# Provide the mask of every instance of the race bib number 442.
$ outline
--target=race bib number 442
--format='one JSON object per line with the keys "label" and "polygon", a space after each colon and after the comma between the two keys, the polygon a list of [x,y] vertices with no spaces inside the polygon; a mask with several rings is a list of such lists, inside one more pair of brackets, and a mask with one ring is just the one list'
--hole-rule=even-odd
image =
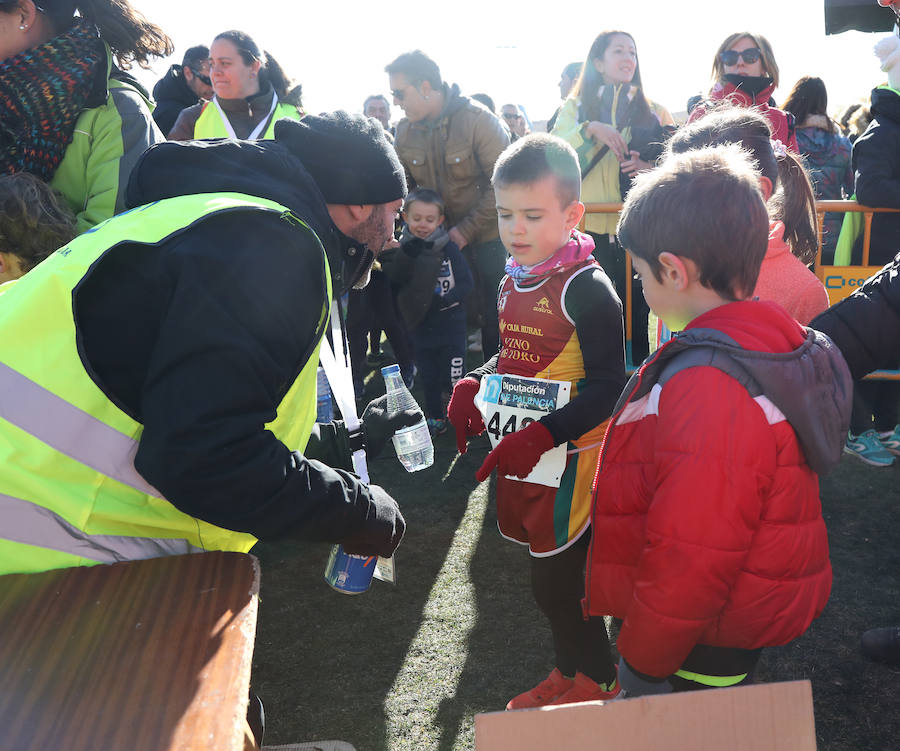
{"label": "race bib number 442", "polygon": [[[569,403],[571,386],[569,382],[539,379],[520,376],[493,374],[482,378],[479,392],[475,400],[475,405],[482,414],[492,448],[496,447],[503,437],[522,428]],[[566,463],[566,445],[563,444],[544,454],[527,478],[508,476],[509,479],[545,485],[551,487],[559,487]]]}

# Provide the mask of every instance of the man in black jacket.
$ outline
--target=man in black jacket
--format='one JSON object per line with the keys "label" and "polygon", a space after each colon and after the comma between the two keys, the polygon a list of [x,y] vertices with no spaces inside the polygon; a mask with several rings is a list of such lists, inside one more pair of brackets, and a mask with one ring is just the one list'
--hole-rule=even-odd
{"label": "man in black jacket", "polygon": [[153,97],[156,103],[153,113],[153,118],[164,135],[168,135],[182,109],[186,108],[198,103],[201,99],[212,100],[213,92],[209,75],[209,49],[202,44],[190,48],[186,51],[181,65],[173,64],[162,79],[157,82],[153,89]]}
{"label": "man in black jacket", "polygon": [[[377,122],[339,112],[276,124],[274,141],[163,142],[145,152],[133,171],[127,191],[127,205],[167,207],[166,199],[205,193],[212,200],[236,193],[273,201],[291,212],[225,211],[186,224],[154,245],[121,241],[102,254],[71,295],[81,361],[106,398],[143,427],[133,464],[150,486],[183,513],[216,526],[266,539],[341,541],[350,552],[391,556],[406,528],[397,504],[382,488],[362,482],[350,469],[347,433],[339,423],[322,426],[308,448],[304,439],[289,448],[268,428],[295,380],[310,360],[322,334],[327,300],[323,268],[327,257],[335,300],[352,285],[364,283],[372,262],[392,236],[395,218],[407,189],[402,166]],[[422,418],[418,414],[386,419],[382,404],[373,404],[364,415],[364,438],[381,445],[394,430]],[[303,453],[331,460],[332,467]]]}

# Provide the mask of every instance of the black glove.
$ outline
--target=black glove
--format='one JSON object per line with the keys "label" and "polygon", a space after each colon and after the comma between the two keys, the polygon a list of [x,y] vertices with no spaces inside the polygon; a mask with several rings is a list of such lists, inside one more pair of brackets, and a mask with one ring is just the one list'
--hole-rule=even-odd
{"label": "black glove", "polygon": [[387,394],[369,402],[362,415],[362,422],[365,432],[366,456],[370,459],[376,458],[396,431],[405,427],[411,427],[424,418],[420,410],[409,410],[401,411],[392,417],[388,417],[387,406]]}
{"label": "black glove", "polygon": [[384,557],[391,557],[399,544],[405,532],[405,522],[396,501],[377,485],[369,485],[371,496],[369,506],[363,526],[359,531],[340,541],[346,553],[361,555],[376,555]]}

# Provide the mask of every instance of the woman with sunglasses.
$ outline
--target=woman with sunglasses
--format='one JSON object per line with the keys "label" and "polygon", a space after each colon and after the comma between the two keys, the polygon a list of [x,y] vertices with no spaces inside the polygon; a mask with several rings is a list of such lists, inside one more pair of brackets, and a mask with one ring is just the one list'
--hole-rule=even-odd
{"label": "woman with sunglasses", "polygon": [[214,93],[211,102],[202,102],[187,108],[181,112],[168,136],[170,140],[225,138],[248,140],[274,138],[274,123],[281,118],[300,119],[303,115],[300,99],[301,90],[299,85],[291,88],[291,82],[275,59],[259,47],[249,35],[241,31],[231,30],[217,35],[210,47],[210,60],[209,73]]}
{"label": "woman with sunglasses", "polygon": [[130,171],[145,148],[164,138],[152,119],[149,96],[126,71],[135,62],[146,69],[151,59],[172,54],[172,43],[159,27],[149,22],[125,0],[0,0],[0,109],[2,120],[0,135],[0,173],[28,172],[42,179],[62,194],[76,216],[79,233],[123,210],[125,189]]}
{"label": "woman with sunglasses", "polygon": [[[672,117],[664,108],[651,102],[644,94],[634,39],[624,31],[604,31],[594,40],[582,69],[582,73],[559,112],[551,132],[569,142],[578,153],[582,175],[582,202],[618,203],[623,200],[636,173],[651,168],[658,157],[669,134],[664,127],[673,125]],[[615,241],[617,214],[588,214],[584,225],[595,241],[594,255],[614,283],[620,297],[624,300],[626,280],[625,252]],[[632,362],[638,363],[648,354],[647,331],[647,308],[638,284],[633,300]]]}
{"label": "woman with sunglasses", "polygon": [[795,154],[798,149],[793,116],[775,107],[771,96],[779,81],[779,71],[770,43],[763,35],[746,32],[737,32],[728,36],[717,50],[712,69],[713,84],[706,101],[697,105],[691,112],[688,122],[694,122],[703,116],[711,107],[712,103],[726,100],[737,106],[754,107],[766,117],[773,131],[773,139],[781,142]]}

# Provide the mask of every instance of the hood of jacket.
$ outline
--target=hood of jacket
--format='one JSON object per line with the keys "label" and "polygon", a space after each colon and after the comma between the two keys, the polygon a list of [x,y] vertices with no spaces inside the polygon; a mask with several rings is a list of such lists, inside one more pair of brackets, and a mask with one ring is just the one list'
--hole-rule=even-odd
{"label": "hood of jacket", "polygon": [[893,89],[886,85],[882,85],[872,90],[871,97],[871,105],[870,110],[874,119],[887,119],[892,121],[895,125],[900,125],[900,91]]}
{"label": "hood of jacket", "polygon": [[443,121],[449,118],[458,111],[469,104],[469,98],[462,95],[459,86],[456,84],[449,85],[444,82],[443,87],[444,105],[440,114],[434,121],[425,121],[426,124],[435,127],[439,126]]}
{"label": "hood of jacket", "polygon": [[798,124],[797,129],[798,144],[808,164],[813,167],[819,167],[829,165],[835,162],[841,152],[842,136],[831,127],[831,121],[827,116],[817,115],[808,117],[802,125]]}
{"label": "hood of jacket", "polygon": [[169,141],[155,144],[141,156],[130,176],[125,199],[127,208],[183,195],[226,192],[238,192],[278,202],[288,208],[314,231],[322,243],[328,256],[336,296],[360,280],[368,273],[374,254],[358,242],[340,232],[331,220],[323,195],[301,161],[281,143],[275,140],[243,141],[217,139],[213,140],[179,142]]}
{"label": "hood of jacket", "polygon": [[[649,386],[686,367],[708,365],[718,367],[741,382],[753,397],[764,394],[784,415],[795,431],[810,467],[820,475],[826,474],[840,461],[849,423],[853,384],[847,364],[835,344],[824,333],[801,326],[775,302],[744,301],[720,306],[697,317],[642,367],[641,381]],[[679,355],[685,358],[677,363],[672,362]]]}
{"label": "hood of jacket", "polygon": [[156,102],[167,101],[173,101],[188,107],[197,103],[200,99],[189,87],[185,79],[181,65],[173,64],[164,76],[153,86],[153,98]]}

